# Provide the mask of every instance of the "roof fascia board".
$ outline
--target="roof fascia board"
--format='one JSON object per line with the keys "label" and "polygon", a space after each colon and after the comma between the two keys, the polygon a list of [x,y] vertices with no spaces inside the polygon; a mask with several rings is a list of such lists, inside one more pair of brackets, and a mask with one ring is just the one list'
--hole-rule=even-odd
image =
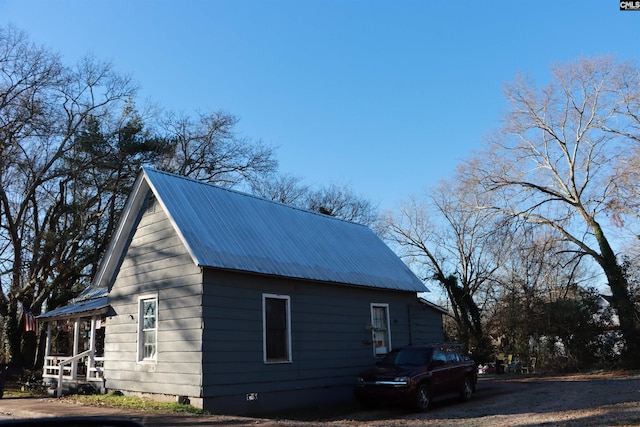
{"label": "roof fascia board", "polygon": [[167,216],[173,228],[179,237],[182,243],[185,247],[196,266],[201,266],[200,260],[196,257],[195,253],[190,246],[182,231],[178,226],[172,214],[166,206],[164,201],[159,195],[159,193],[155,187],[153,182],[148,177],[145,169],[143,169],[143,173],[145,177],[146,182],[148,186],[154,194],[157,201],[160,205]]}
{"label": "roof fascia board", "polygon": [[419,302],[424,305],[435,310],[440,312],[443,314],[449,315],[449,314],[448,310],[442,307],[423,298],[418,297]]}
{"label": "roof fascia board", "polygon": [[110,288],[112,279],[120,259],[122,253],[128,243],[128,239],[123,239],[123,236],[127,236],[131,232],[138,213],[144,202],[145,197],[149,187],[141,172],[138,176],[122,213],[118,224],[112,236],[108,247],[103,257],[103,259],[92,283],[93,286],[104,287]]}
{"label": "roof fascia board", "polygon": [[47,313],[36,317],[38,320],[47,322],[50,321],[69,319],[90,317],[107,314],[109,310],[109,307],[102,307],[102,308],[65,314],[51,316],[47,316]]}
{"label": "roof fascia board", "polygon": [[[333,281],[329,281],[316,279],[312,279],[300,277],[284,276],[276,274],[272,274],[245,270],[207,266],[202,266],[203,271],[221,272],[234,274],[238,274],[254,276],[280,280],[280,279],[298,282],[309,283],[320,285],[327,285],[341,287],[355,288],[398,293],[411,294],[416,295],[420,302],[426,305],[431,303],[418,297],[417,294],[422,293],[429,293],[431,291],[425,287],[424,291],[409,290],[403,289],[377,287],[373,287],[366,285]],[[434,305],[435,308],[446,313],[446,310]]]}

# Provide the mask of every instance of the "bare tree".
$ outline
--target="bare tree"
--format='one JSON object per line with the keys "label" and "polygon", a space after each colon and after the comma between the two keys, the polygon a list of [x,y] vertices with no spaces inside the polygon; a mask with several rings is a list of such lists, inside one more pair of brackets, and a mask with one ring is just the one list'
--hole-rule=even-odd
{"label": "bare tree", "polygon": [[89,118],[102,116],[114,106],[122,103],[134,93],[135,89],[129,78],[115,73],[109,64],[101,63],[90,57],[84,58],[73,68],[63,67],[57,55],[44,48],[31,44],[25,34],[12,27],[0,28],[0,215],[0,244],[2,255],[0,277],[2,288],[0,295],[0,313],[5,319],[3,334],[6,351],[19,360],[20,335],[18,329],[18,304],[28,307],[35,301],[43,302],[39,297],[50,290],[51,277],[60,275],[74,245],[72,235],[61,236],[74,224],[65,223],[73,209],[66,197],[60,198],[61,183],[66,179],[68,170],[60,167],[72,147],[75,135]]}
{"label": "bare tree", "polygon": [[290,175],[285,174],[283,175],[274,173],[272,174],[259,176],[250,180],[250,187],[253,194],[266,199],[289,205],[298,206],[302,206],[306,196],[310,190],[308,186],[301,184],[301,179]]}
{"label": "bare tree", "polygon": [[627,64],[619,64],[610,58],[582,59],[574,62],[555,66],[552,71],[553,80],[548,86],[538,87],[522,76],[505,88],[510,107],[505,117],[505,126],[492,138],[489,150],[470,164],[469,173],[480,185],[481,190],[501,195],[501,202],[484,207],[510,217],[517,217],[532,223],[548,227],[563,239],[571,243],[576,254],[589,256],[599,265],[606,276],[613,295],[613,304],[618,312],[629,355],[637,354],[640,324],[629,295],[628,282],[610,236],[612,232],[605,222],[613,204],[619,198],[618,181],[614,166],[623,162],[636,142],[631,136],[636,130],[621,109],[625,103],[620,82],[640,82],[629,75],[637,76],[637,69]]}
{"label": "bare tree", "polygon": [[[548,343],[554,340],[557,329],[552,331],[543,320],[551,307],[572,306],[579,303],[580,298],[594,285],[593,272],[586,268],[583,257],[577,256],[568,242],[560,239],[547,228],[528,223],[517,222],[500,231],[502,246],[496,249],[500,250],[500,267],[493,275],[492,299],[485,313],[488,331],[504,353],[516,354],[528,361],[528,356],[541,356],[534,354],[530,340],[539,340],[543,338]],[[580,326],[577,318],[575,321],[563,324],[565,330],[575,332]]]}
{"label": "bare tree", "polygon": [[224,112],[215,112],[208,114],[202,114],[195,118],[169,113],[163,121],[161,134],[170,141],[173,148],[158,164],[161,169],[178,174],[228,187],[236,186],[243,181],[254,179],[257,174],[271,174],[277,169],[277,163],[273,157],[273,148],[236,136],[234,128],[239,118]]}
{"label": "bare tree", "polygon": [[491,250],[492,245],[498,244],[494,239],[496,226],[492,217],[485,212],[475,209],[467,199],[474,196],[456,181],[445,181],[438,188],[433,190],[425,203],[412,198],[395,213],[390,213],[385,216],[385,224],[388,238],[401,249],[403,255],[409,263],[421,269],[426,280],[434,280],[441,285],[449,300],[458,331],[458,338],[475,351],[476,357],[482,360],[486,359],[490,352],[489,343],[483,329],[482,320],[482,311],[493,273],[497,270],[499,264],[496,252]]}
{"label": "bare tree", "polygon": [[[2,317],[3,355],[10,354],[13,361],[20,361],[20,305],[38,314],[43,307],[52,309],[64,304],[90,282],[103,255],[141,165],[150,165],[227,187],[253,184],[275,176],[277,164],[271,148],[235,135],[236,117],[220,112],[193,117],[172,115],[143,117],[134,105],[136,88],[129,77],[116,73],[110,65],[87,56],[74,67],[66,67],[54,52],[31,43],[26,34],[11,27],[0,29],[0,313]],[[331,214],[365,218],[367,204],[347,191],[335,191],[336,199],[323,199]],[[280,202],[308,203],[310,192],[295,179],[285,177],[274,185],[262,187],[266,194],[283,198]],[[279,184],[286,190],[278,194]]]}
{"label": "bare tree", "polygon": [[300,208],[317,212],[325,215],[332,216],[366,225],[372,227],[377,231],[378,221],[378,214],[377,210],[370,201],[357,195],[349,186],[333,184],[315,189],[301,183],[301,179],[287,174],[282,175],[275,173],[263,175],[251,180],[251,190],[254,194],[264,198]]}
{"label": "bare tree", "polygon": [[308,192],[302,206],[307,209],[326,215],[338,217],[346,220],[370,226],[375,228],[378,217],[377,210],[371,201],[356,195],[348,185],[333,184],[316,189]]}

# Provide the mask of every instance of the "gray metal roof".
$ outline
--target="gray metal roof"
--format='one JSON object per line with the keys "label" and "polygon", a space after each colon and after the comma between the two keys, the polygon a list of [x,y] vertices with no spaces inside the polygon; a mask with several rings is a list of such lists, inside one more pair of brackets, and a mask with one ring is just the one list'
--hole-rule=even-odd
{"label": "gray metal roof", "polygon": [[108,307],[108,298],[107,296],[99,298],[70,304],[53,310],[36,317],[39,319],[45,319],[58,318],[76,315],[81,313],[85,313],[99,311]]}
{"label": "gray metal roof", "polygon": [[76,303],[75,302],[85,301],[106,296],[108,296],[108,289],[105,287],[101,287],[89,286],[83,290],[78,296],[70,302]]}
{"label": "gray metal roof", "polygon": [[384,242],[379,239],[368,227],[317,213],[303,210],[172,174],[144,168],[142,175],[169,216],[195,261],[199,266],[244,271],[270,275],[404,291],[427,292],[427,288]]}

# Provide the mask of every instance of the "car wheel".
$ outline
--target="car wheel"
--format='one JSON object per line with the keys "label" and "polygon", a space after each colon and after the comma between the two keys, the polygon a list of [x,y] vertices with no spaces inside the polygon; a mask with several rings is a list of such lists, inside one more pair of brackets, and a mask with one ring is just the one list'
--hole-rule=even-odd
{"label": "car wheel", "polygon": [[415,407],[417,411],[422,412],[428,410],[431,402],[431,395],[429,389],[427,385],[421,385],[418,389],[416,397]]}
{"label": "car wheel", "polygon": [[462,401],[468,401],[471,397],[473,393],[473,385],[472,381],[470,377],[465,377],[462,388],[460,396]]}

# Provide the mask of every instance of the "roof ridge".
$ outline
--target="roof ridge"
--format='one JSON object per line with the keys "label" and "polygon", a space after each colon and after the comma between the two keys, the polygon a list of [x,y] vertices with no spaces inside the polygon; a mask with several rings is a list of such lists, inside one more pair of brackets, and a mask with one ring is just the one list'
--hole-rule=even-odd
{"label": "roof ridge", "polygon": [[262,201],[284,207],[318,216],[322,218],[331,219],[364,227],[370,229],[367,225],[331,215],[327,215],[316,211],[288,204],[241,191],[231,188],[223,187],[210,182],[197,179],[158,169],[152,166],[143,166],[142,168],[145,174],[149,171],[162,174],[176,178],[211,187],[228,192]]}

